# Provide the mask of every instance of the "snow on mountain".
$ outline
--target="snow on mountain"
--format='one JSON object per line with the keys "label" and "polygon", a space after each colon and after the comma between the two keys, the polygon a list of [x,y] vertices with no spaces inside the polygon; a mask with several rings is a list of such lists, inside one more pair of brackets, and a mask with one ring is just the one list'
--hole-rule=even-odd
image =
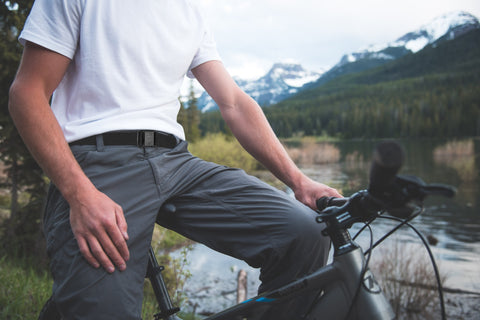
{"label": "snow on mountain", "polygon": [[[306,84],[316,81],[321,75],[321,73],[305,70],[300,64],[292,62],[284,62],[282,63],[275,63],[266,75],[254,81],[247,81],[236,78],[236,81],[240,88],[241,88],[262,106],[267,106],[278,102],[298,92],[298,90]],[[203,112],[212,110],[218,108],[212,99],[204,92],[199,99],[198,104]]]}
{"label": "snow on mountain", "polygon": [[449,40],[465,32],[474,28],[480,28],[480,24],[478,18],[464,11],[456,11],[438,17],[416,30],[406,34],[394,41],[386,44],[372,45],[363,50],[345,55],[336,66],[337,67],[363,59],[369,59],[392,60],[398,58],[397,54],[389,54],[387,51],[395,49],[400,49],[415,53],[421,50],[427,45],[431,44],[446,36]]}
{"label": "snow on mountain", "polygon": [[[290,62],[276,63],[265,76],[253,81],[248,81],[240,79],[235,79],[239,86],[262,106],[267,106],[281,101],[296,93],[308,84],[315,82],[315,85],[319,85],[343,74],[358,72],[381,65],[389,61],[397,59],[409,53],[416,53],[428,45],[452,39],[473,29],[480,28],[480,21],[474,16],[464,11],[457,11],[440,16],[416,30],[408,33],[392,42],[378,45],[372,45],[362,50],[344,55],[336,65],[326,72],[313,72],[305,70],[299,63]],[[198,100],[198,107],[204,112],[218,108],[213,100],[204,91]]]}

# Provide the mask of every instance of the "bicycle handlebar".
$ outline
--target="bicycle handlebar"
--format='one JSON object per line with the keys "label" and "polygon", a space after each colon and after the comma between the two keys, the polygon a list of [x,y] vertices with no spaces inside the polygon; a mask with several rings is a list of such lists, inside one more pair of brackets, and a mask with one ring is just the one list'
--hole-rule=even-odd
{"label": "bicycle handlebar", "polygon": [[456,192],[455,188],[447,185],[435,184],[428,185],[418,177],[406,175],[397,175],[403,163],[405,157],[403,148],[398,143],[391,141],[379,143],[374,153],[370,171],[370,182],[367,190],[358,192],[350,197],[345,198],[323,197],[317,200],[316,205],[321,212],[330,207],[343,207],[335,210],[335,214],[349,211],[352,216],[363,219],[368,219],[372,217],[372,212],[377,212],[382,210],[386,210],[392,215],[402,218],[406,218],[412,214],[413,210],[411,204],[418,206],[428,195],[437,195],[449,197],[453,197]]}

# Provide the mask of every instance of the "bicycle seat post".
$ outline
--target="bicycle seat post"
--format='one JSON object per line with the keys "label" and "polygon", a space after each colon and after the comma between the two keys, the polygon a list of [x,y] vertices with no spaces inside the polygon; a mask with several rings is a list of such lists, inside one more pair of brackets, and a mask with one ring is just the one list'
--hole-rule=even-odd
{"label": "bicycle seat post", "polygon": [[155,315],[155,319],[159,319],[170,320],[179,319],[174,314],[181,310],[177,307],[173,307],[171,299],[166,287],[163,277],[161,273],[164,269],[162,266],[159,266],[157,261],[152,247],[150,247],[149,254],[149,259],[147,271],[147,276],[150,281],[156,297],[161,313]]}

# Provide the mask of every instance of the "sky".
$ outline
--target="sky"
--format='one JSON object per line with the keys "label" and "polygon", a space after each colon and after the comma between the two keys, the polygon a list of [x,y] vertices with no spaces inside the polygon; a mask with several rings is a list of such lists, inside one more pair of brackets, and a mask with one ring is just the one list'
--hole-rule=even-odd
{"label": "sky", "polygon": [[219,52],[226,67],[232,75],[245,79],[255,79],[264,75],[274,63],[287,61],[301,63],[307,70],[318,71],[328,69],[337,63],[344,54],[354,52],[370,45],[388,43],[444,14],[454,11],[466,11],[480,18],[480,0],[408,0],[396,1],[372,0],[192,0],[198,4],[215,36]]}

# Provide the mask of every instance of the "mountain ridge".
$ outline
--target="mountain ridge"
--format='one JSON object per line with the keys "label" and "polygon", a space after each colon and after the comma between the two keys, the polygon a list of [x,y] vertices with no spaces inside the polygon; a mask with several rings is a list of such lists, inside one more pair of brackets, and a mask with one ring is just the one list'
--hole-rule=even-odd
{"label": "mountain ridge", "polygon": [[[237,84],[263,107],[276,104],[305,90],[320,86],[340,76],[363,71],[377,67],[405,56],[419,51],[429,45],[435,46],[442,42],[452,40],[461,35],[474,29],[480,29],[480,23],[478,18],[467,12],[461,11],[455,11],[439,16],[415,30],[406,33],[395,40],[385,44],[371,45],[361,50],[343,55],[337,64],[327,71],[322,73],[305,70],[299,63],[277,63],[262,77],[256,80],[248,81],[236,78]],[[198,99],[198,108],[204,112],[219,109],[205,91]]]}
{"label": "mountain ridge", "polygon": [[265,110],[266,115],[277,134],[282,137],[288,137],[299,134],[312,135],[324,134],[346,138],[454,137],[475,136],[480,135],[480,28],[461,35],[452,40],[428,45],[417,53],[407,55],[384,65],[358,73],[343,75],[321,86],[308,89]]}
{"label": "mountain ridge", "polygon": [[[235,78],[237,85],[262,106],[268,106],[277,103],[290,96],[298,92],[305,84],[315,82],[322,74],[304,69],[299,63],[287,62],[280,62],[274,64],[268,72],[263,76],[253,81],[243,80],[239,78]],[[207,93],[203,92],[198,101],[199,108],[204,112],[218,109],[218,107]]]}

